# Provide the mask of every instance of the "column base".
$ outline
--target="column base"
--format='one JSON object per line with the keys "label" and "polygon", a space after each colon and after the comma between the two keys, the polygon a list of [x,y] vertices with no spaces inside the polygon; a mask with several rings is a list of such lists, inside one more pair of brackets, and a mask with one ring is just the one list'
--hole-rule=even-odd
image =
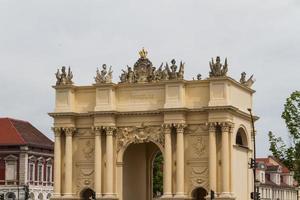
{"label": "column base", "polygon": [[171,194],[165,194],[159,198],[165,200],[169,200],[173,199],[173,195]]}
{"label": "column base", "polygon": [[215,199],[222,200],[235,200],[236,198],[232,193],[228,192],[223,192],[219,194]]}
{"label": "column base", "polygon": [[118,198],[117,199],[116,194],[111,194],[105,193],[107,194],[103,194],[105,195],[98,199],[112,200],[117,200]]}
{"label": "column base", "polygon": [[174,195],[173,199],[179,200],[183,200],[187,199],[187,196],[183,193],[178,193]]}

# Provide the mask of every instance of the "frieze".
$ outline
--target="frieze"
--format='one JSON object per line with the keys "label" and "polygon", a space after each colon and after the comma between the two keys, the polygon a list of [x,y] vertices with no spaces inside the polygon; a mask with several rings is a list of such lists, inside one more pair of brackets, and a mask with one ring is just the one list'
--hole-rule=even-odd
{"label": "frieze", "polygon": [[116,135],[117,141],[117,151],[119,151],[122,147],[127,145],[131,143],[143,143],[153,141],[151,142],[159,143],[162,147],[164,144],[164,135],[162,131],[162,127],[158,126],[145,126],[143,122],[140,127],[121,127],[117,128],[117,137]]}

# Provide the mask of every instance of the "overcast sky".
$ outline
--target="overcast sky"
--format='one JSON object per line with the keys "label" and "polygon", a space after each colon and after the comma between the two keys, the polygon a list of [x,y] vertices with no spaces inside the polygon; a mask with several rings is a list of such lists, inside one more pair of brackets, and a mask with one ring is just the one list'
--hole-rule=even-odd
{"label": "overcast sky", "polygon": [[264,156],[268,154],[267,132],[270,130],[286,139],[287,132],[284,122],[280,117],[286,97],[293,91],[300,89],[300,0],[228,0],[224,1],[176,0],[143,1],[139,0],[107,1],[95,0],[83,1],[30,1],[0,0],[0,116],[6,116],[27,120],[51,138],[54,138],[51,131],[52,119],[46,114],[54,110],[54,89],[50,86],[55,84],[55,73],[58,67],[65,65],[72,68],[76,85],[92,85],[96,68],[104,63],[113,66],[114,74],[114,81],[117,82],[121,71],[127,65],[133,65],[138,57],[137,51],[144,47],[149,51],[148,56],[155,66],[159,66],[161,62],[169,61],[173,58],[186,62],[185,78],[189,80],[199,72],[206,78],[209,70],[208,62],[212,57],[221,56],[222,60],[227,56],[229,64],[229,75],[238,80],[242,71],[255,75],[256,81],[253,87],[256,91],[254,99],[254,111],[260,118],[256,125],[258,132],[258,156]]}

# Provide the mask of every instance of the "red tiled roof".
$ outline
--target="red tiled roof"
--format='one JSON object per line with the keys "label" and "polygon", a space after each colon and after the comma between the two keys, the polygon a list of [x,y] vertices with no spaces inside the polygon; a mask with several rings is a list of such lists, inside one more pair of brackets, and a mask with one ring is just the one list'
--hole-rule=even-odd
{"label": "red tiled roof", "polygon": [[0,144],[1,146],[8,145],[24,145],[42,147],[49,149],[49,148],[53,149],[53,142],[37,129],[28,122],[26,121],[18,120],[10,118],[0,118]]}

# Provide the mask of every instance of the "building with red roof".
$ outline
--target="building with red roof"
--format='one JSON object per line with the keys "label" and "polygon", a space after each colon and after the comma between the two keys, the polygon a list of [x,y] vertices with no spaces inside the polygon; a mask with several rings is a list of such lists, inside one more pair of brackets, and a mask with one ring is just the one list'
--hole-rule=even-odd
{"label": "building with red roof", "polygon": [[257,165],[256,176],[259,183],[259,191],[261,195],[261,199],[276,200],[298,200],[298,184],[293,177],[294,173],[287,168],[286,166],[273,156],[270,156],[266,158],[257,158]]}
{"label": "building with red roof", "polygon": [[53,189],[53,146],[53,142],[31,124],[29,122],[10,118],[0,118],[0,195],[4,196],[5,199],[25,199],[25,192],[31,200],[35,200],[50,199]]}

